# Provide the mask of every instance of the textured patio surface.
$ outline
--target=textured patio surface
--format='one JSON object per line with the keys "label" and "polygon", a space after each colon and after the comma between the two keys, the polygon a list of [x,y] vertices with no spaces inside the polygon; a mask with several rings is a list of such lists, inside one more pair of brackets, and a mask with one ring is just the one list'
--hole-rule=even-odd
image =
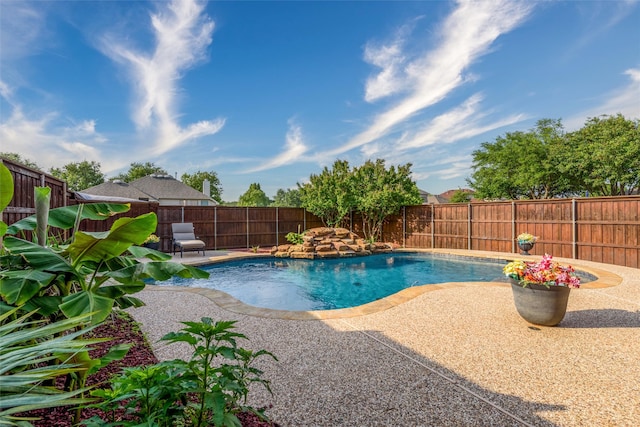
{"label": "textured patio surface", "polygon": [[[147,305],[132,311],[160,359],[187,358],[188,350],[180,345],[157,343],[162,334],[180,329],[180,321],[196,321],[205,316],[218,320],[237,320],[238,330],[250,338],[242,347],[270,350],[280,362],[265,360],[259,364],[272,384],[273,396],[257,387],[249,403],[256,407],[273,405],[267,415],[284,426],[640,426],[640,270],[582,261],[557,259],[583,269],[597,271],[602,277],[602,284],[571,291],[567,315],[558,327],[534,327],[520,318],[513,304],[510,286],[504,283],[474,283],[418,287],[361,309],[323,312],[276,312],[248,307],[215,291],[151,286],[139,295]],[[517,255],[472,251],[447,251],[484,257],[521,258]],[[207,253],[207,259],[219,260],[242,255],[220,251]],[[197,254],[186,254],[181,261],[187,263],[203,261]]]}

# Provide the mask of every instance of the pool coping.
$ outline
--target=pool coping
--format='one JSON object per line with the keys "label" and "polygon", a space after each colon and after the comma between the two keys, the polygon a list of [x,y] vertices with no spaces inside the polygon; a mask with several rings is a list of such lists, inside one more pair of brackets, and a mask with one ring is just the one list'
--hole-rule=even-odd
{"label": "pool coping", "polygon": [[[511,285],[506,282],[450,282],[438,284],[424,284],[404,289],[394,294],[366,304],[349,308],[326,310],[298,311],[278,310],[252,306],[241,301],[222,291],[211,289],[147,285],[144,290],[180,292],[186,292],[201,295],[209,299],[221,308],[235,313],[264,318],[295,320],[316,320],[339,319],[363,316],[387,310],[402,304],[426,293],[446,289],[473,287],[507,287]],[[517,259],[538,261],[543,257],[534,255],[525,256],[509,253],[444,249],[417,249],[404,248],[394,250],[400,253],[431,253],[452,256],[469,257],[490,260],[498,260],[507,262]],[[622,282],[622,278],[618,275],[609,271],[599,268],[582,264],[581,260],[557,258],[561,263],[569,263],[577,269],[584,271],[597,277],[595,281],[582,284],[580,289],[598,289],[616,286]],[[176,258],[175,261],[194,266],[199,266],[231,261],[255,258],[272,258],[271,254],[225,251],[214,251],[207,256],[197,259],[191,258]]]}

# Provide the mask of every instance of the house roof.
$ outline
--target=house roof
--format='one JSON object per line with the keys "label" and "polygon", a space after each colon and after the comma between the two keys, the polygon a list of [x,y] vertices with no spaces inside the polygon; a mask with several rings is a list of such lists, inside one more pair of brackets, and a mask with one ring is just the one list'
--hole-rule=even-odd
{"label": "house roof", "polygon": [[168,175],[159,175],[153,174],[138,179],[129,183],[126,183],[118,180],[106,182],[102,184],[82,190],[81,193],[91,195],[107,197],[113,197],[147,201],[174,200],[205,200],[216,203],[213,199],[202,193]]}
{"label": "house roof", "polygon": [[133,186],[157,199],[175,199],[198,200],[205,200],[214,201],[203,193],[177,180],[170,175],[159,175],[153,174],[138,179],[129,183]]}
{"label": "house roof", "polygon": [[115,181],[108,181],[98,185],[82,190],[80,193],[106,197],[115,197],[138,200],[157,201],[156,198],[134,186],[130,183],[126,183],[122,181],[117,180]]}
{"label": "house roof", "polygon": [[448,199],[439,195],[434,195],[427,192],[423,190],[419,189],[420,196],[423,200],[423,204],[439,204],[448,203]]}

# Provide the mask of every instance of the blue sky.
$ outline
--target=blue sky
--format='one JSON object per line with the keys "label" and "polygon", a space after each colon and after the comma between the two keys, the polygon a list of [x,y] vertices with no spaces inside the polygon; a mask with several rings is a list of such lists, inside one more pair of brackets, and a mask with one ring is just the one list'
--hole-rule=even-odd
{"label": "blue sky", "polygon": [[97,160],[108,177],[127,170],[130,163],[151,161],[178,176],[200,170],[217,172],[223,188],[223,199],[233,201],[256,181],[271,198],[279,188],[292,188],[337,159],[347,159],[354,167],[369,159],[384,158],[388,165],[410,163],[419,188],[435,193],[467,186],[473,151],[506,132],[531,129],[542,118],[562,119],[567,130],[579,129],[590,116],[621,113],[628,118],[640,118],[640,3],[636,1],[392,1],[258,1],[195,2],[190,0],[152,2],[140,1],[0,1],[0,151],[17,152],[47,169],[82,160]]}

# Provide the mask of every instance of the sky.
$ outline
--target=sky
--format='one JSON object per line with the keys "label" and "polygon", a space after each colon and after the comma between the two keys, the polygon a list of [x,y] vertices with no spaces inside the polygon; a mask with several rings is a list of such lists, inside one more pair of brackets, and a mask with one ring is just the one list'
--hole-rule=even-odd
{"label": "sky", "polygon": [[152,162],[174,175],[214,170],[221,181],[223,200],[234,201],[256,181],[270,198],[280,189],[294,188],[339,159],[358,167],[367,160],[385,159],[387,166],[409,163],[419,189],[435,194],[468,186],[474,151],[508,132],[531,130],[541,118],[561,119],[567,132],[581,128],[590,117],[620,113],[630,119],[640,118],[640,1],[210,1],[0,1],[0,152],[15,152],[47,169],[85,160],[99,162],[107,178],[128,170],[131,162]]}

